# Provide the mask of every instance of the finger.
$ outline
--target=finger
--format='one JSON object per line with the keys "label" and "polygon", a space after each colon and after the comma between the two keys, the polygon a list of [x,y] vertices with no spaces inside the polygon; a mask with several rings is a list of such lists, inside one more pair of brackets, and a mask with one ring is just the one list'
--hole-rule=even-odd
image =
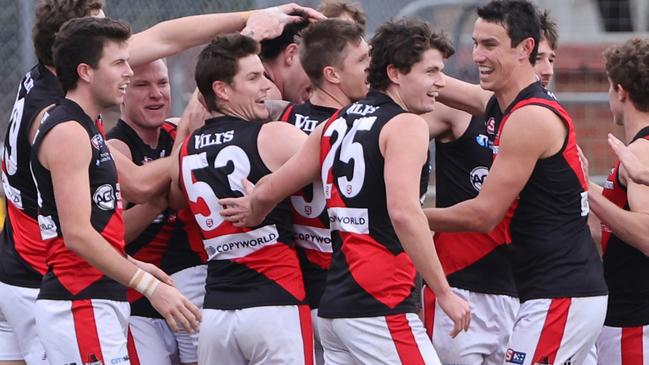
{"label": "finger", "polygon": [[218,199],[218,203],[223,206],[236,206],[239,201],[240,198],[236,198],[228,197],[229,198],[224,198]]}
{"label": "finger", "polygon": [[246,178],[245,177],[242,181],[242,185],[244,189],[246,195],[250,195],[252,192],[254,188],[254,184],[251,182]]}
{"label": "finger", "polygon": [[454,327],[450,334],[451,337],[454,338],[458,335],[462,328],[461,319],[459,320],[454,321]]}
{"label": "finger", "polygon": [[186,306],[191,312],[194,316],[194,317],[198,322],[202,321],[202,316],[200,308],[188,300],[186,298]]}
{"label": "finger", "polygon": [[465,332],[468,331],[468,330],[470,326],[471,320],[472,318],[470,310],[465,317],[466,323],[464,329]]}
{"label": "finger", "polygon": [[173,312],[176,319],[178,321],[181,323],[182,327],[186,332],[191,333],[193,332],[193,328],[188,318],[184,315],[183,310],[184,308],[181,302],[178,307]]}
{"label": "finger", "polygon": [[313,9],[309,8],[303,8],[303,10],[305,14],[309,19],[309,21],[314,21],[327,19],[328,18],[321,13]]}
{"label": "finger", "polygon": [[188,307],[188,304],[192,304],[189,302],[185,303],[184,304],[184,305],[180,307],[180,311],[181,313],[188,322],[189,327],[188,332],[194,332],[198,330],[199,324],[198,319],[197,321],[196,317]]}
{"label": "finger", "polygon": [[280,22],[283,24],[287,24],[300,23],[298,22],[304,21],[305,18],[301,16],[291,15],[286,15],[280,19]]}
{"label": "finger", "polygon": [[178,327],[175,319],[171,310],[170,313],[165,316],[165,319],[167,323],[173,332],[177,332],[178,331]]}

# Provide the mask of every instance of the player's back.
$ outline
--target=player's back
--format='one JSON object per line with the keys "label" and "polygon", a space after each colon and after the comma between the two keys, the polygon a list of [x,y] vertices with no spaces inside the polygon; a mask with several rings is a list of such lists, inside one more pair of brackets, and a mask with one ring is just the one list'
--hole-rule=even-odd
{"label": "player's back", "polygon": [[[391,119],[405,111],[384,93],[370,92],[366,98],[347,107],[329,121],[324,128],[321,145],[322,176],[332,232],[334,256],[321,303],[319,315],[328,318],[377,316],[416,311],[413,297],[415,269],[413,264],[400,243],[388,214],[384,176],[384,159],[379,146],[379,136],[382,129]],[[430,167],[427,161],[422,168],[420,193],[423,197],[427,187]]]}
{"label": "player's back", "polygon": [[208,275],[204,308],[228,310],[271,305],[290,305],[301,304],[305,296],[298,260],[292,244],[291,221],[287,202],[283,202],[274,209],[259,226],[251,228],[238,228],[223,220],[219,213],[221,209],[217,199],[243,196],[242,180],[246,178],[254,183],[271,172],[262,159],[259,152],[257,142],[263,124],[259,122],[249,122],[235,117],[223,116],[207,120],[205,126],[194,132],[183,145],[180,156],[181,161],[182,187],[188,198],[190,208],[202,232],[203,242],[208,255]]}
{"label": "player's back", "polygon": [[37,220],[38,209],[36,188],[31,175],[30,166],[31,143],[30,138],[30,130],[33,123],[41,123],[33,119],[46,107],[60,102],[65,95],[56,77],[42,65],[38,64],[31,69],[20,82],[5,138],[3,150],[2,176],[3,186],[7,202],[7,214],[1,247],[0,262],[0,280],[6,283],[20,286],[39,287],[42,276],[47,270],[45,263],[45,244],[41,241]]}

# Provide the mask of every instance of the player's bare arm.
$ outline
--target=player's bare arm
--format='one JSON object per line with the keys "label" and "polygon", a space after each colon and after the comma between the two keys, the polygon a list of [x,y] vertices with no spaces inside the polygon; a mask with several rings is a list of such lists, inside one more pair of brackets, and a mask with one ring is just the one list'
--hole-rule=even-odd
{"label": "player's bare arm", "polygon": [[129,41],[130,65],[135,66],[147,63],[163,57],[170,56],[188,48],[207,43],[219,34],[241,31],[253,14],[259,20],[259,16],[263,15],[265,21],[256,23],[255,28],[263,35],[271,35],[275,32],[281,33],[283,26],[291,22],[298,21],[300,17],[286,16],[290,13],[303,12],[311,19],[323,19],[322,15],[312,9],[292,3],[272,9],[279,9],[271,11],[265,9],[253,11],[226,13],[217,13],[191,16],[165,21],[139,33],[133,35]]}
{"label": "player's bare arm", "polygon": [[[626,184],[629,210],[622,209],[601,194],[601,186],[598,193],[594,191],[589,194],[589,201],[592,212],[596,214],[604,224],[608,226],[620,239],[639,250],[646,255],[649,255],[649,243],[646,238],[649,233],[649,186],[635,182],[628,178],[628,173],[623,165],[619,171],[622,184]],[[649,164],[649,140],[639,139],[628,146],[629,152],[643,164]],[[597,185],[591,182],[588,186],[597,189]]]}
{"label": "player's bare arm", "polygon": [[385,161],[384,174],[388,212],[398,238],[417,269],[435,293],[443,309],[456,324],[450,335],[454,337],[462,330],[468,330],[471,316],[468,303],[456,296],[451,290],[439,261],[419,198],[419,183],[421,179],[421,169],[426,161],[428,142],[426,135],[427,126],[422,119],[412,114],[403,113],[393,118],[382,130],[379,137],[379,145]]}
{"label": "player's bare arm", "polygon": [[441,103],[437,102],[435,105],[435,109],[431,112],[420,115],[427,123],[429,128],[429,140],[436,139],[446,142],[459,138],[467,129],[471,120],[471,115],[461,110],[449,107]]}
{"label": "player's bare arm", "polygon": [[260,131],[258,139],[258,147],[261,158],[267,167],[272,171],[276,171],[290,159],[297,152],[307,139],[307,135],[298,128],[290,124],[283,122],[271,122],[263,125]]}
{"label": "player's bare arm", "polygon": [[254,226],[260,223],[269,212],[283,199],[289,196],[305,186],[320,178],[320,140],[325,123],[321,123],[307,138],[294,155],[273,173],[260,179],[251,194],[248,201],[243,198],[230,198],[218,200],[225,207],[221,212],[225,219],[233,223],[237,226]]}
{"label": "player's bare arm", "polygon": [[[488,233],[501,221],[511,204],[516,198],[530,177],[538,159],[552,156],[560,150],[567,135],[566,127],[556,114],[545,108],[536,106],[526,106],[512,113],[502,131],[499,150],[498,154],[483,185],[480,193],[476,198],[462,202],[447,208],[430,208],[425,211],[431,229],[445,231],[477,231]],[[542,140],[537,136],[546,136]]]}
{"label": "player's bare arm", "polygon": [[[135,286],[132,280],[139,269],[115,250],[90,224],[91,208],[88,168],[92,156],[91,147],[85,129],[78,123],[71,121],[55,126],[43,140],[38,158],[42,165],[50,171],[62,231],[66,247],[110,277],[124,285]],[[199,309],[181,295],[176,289],[153,278],[146,277],[142,270],[142,276],[152,281],[153,290],[143,290],[145,294],[160,313],[165,317],[172,328],[178,329],[177,321],[181,322],[182,326],[189,331],[197,330],[200,317]],[[68,153],[65,159],[54,157],[59,155],[60,145],[65,145]]]}
{"label": "player's bare arm", "polygon": [[479,116],[484,116],[486,106],[493,93],[489,91],[482,89],[480,85],[472,84],[454,78],[444,74],[446,86],[439,93],[438,100],[448,106],[457,109],[462,110],[472,115]]}

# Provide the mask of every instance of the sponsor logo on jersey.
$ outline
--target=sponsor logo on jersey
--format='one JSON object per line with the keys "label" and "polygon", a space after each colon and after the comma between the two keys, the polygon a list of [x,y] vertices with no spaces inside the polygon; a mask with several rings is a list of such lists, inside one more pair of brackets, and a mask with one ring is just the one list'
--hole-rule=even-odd
{"label": "sponsor logo on jersey", "polygon": [[295,126],[304,131],[308,133],[311,133],[319,123],[317,120],[310,119],[308,115],[304,115],[298,114],[296,112],[295,117],[296,122]]}
{"label": "sponsor logo on jersey", "polygon": [[225,132],[219,133],[212,133],[195,135],[194,138],[195,148],[198,149],[208,146],[221,144],[229,142],[233,140],[234,134],[234,130],[230,130]]}
{"label": "sponsor logo on jersey", "polygon": [[485,179],[488,174],[488,168],[483,166],[479,166],[475,168],[470,172],[470,181],[472,185],[476,191],[480,191]]}
{"label": "sponsor logo on jersey", "polygon": [[100,209],[105,210],[115,210],[115,203],[116,199],[114,191],[113,186],[109,184],[104,184],[97,188],[93,196],[93,201]]}
{"label": "sponsor logo on jersey", "polygon": [[240,258],[244,257],[258,250],[267,246],[273,245],[278,243],[279,234],[275,225],[267,225],[247,232],[224,235],[203,241],[209,260],[215,259],[222,260],[226,260]]}
{"label": "sponsor logo on jersey", "polygon": [[104,145],[104,141],[102,136],[100,135],[102,134],[95,134],[91,139],[91,143],[94,148],[98,150],[100,150]]}
{"label": "sponsor logo on jersey", "polygon": [[364,208],[354,208],[334,207],[328,209],[331,229],[346,232],[364,234],[369,234],[369,225],[368,210]]}
{"label": "sponsor logo on jersey", "polygon": [[521,365],[523,364],[526,356],[526,353],[514,351],[514,350],[510,348],[506,350],[505,358],[505,362]]}
{"label": "sponsor logo on jersey", "polygon": [[486,124],[487,132],[490,134],[495,134],[495,119],[492,117],[491,117],[487,120]]}
{"label": "sponsor logo on jersey", "polygon": [[365,116],[366,115],[375,113],[380,107],[373,106],[359,103],[354,103],[348,108],[347,113],[348,114],[356,114]]}
{"label": "sponsor logo on jersey", "polygon": [[58,236],[57,231],[57,226],[52,216],[46,216],[38,215],[38,223],[42,239],[45,240],[57,237]]}
{"label": "sponsor logo on jersey", "polygon": [[485,148],[489,148],[489,140],[488,136],[482,134],[478,134],[476,137],[476,143],[480,146]]}

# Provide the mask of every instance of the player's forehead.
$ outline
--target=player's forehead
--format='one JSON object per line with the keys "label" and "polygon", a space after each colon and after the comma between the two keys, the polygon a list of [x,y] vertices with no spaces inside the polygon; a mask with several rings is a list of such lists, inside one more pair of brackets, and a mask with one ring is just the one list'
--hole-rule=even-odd
{"label": "player's forehead", "polygon": [[251,54],[238,59],[237,64],[238,62],[238,67],[237,76],[242,76],[244,77],[252,73],[263,73],[264,69],[263,65],[258,55],[254,54]]}
{"label": "player's forehead", "polygon": [[135,67],[133,69],[134,74],[132,78],[135,81],[139,80],[152,81],[156,81],[160,79],[164,79],[168,78],[168,70],[166,64],[161,60],[156,60],[156,61]]}
{"label": "player's forehead", "polygon": [[437,49],[433,48],[429,48],[421,54],[421,59],[412,66],[413,69],[421,69],[425,71],[432,71],[437,70],[441,71],[444,67],[444,58],[441,52]]}
{"label": "player's forehead", "polygon": [[105,61],[109,63],[119,60],[128,60],[130,54],[127,41],[117,41],[108,39],[104,41],[103,47],[103,51],[101,57],[101,61]]}
{"label": "player's forehead", "polygon": [[509,41],[510,39],[507,33],[507,30],[504,23],[498,22],[490,21],[480,18],[475,21],[472,37],[476,42],[482,42],[486,41],[491,40],[502,42]]}

